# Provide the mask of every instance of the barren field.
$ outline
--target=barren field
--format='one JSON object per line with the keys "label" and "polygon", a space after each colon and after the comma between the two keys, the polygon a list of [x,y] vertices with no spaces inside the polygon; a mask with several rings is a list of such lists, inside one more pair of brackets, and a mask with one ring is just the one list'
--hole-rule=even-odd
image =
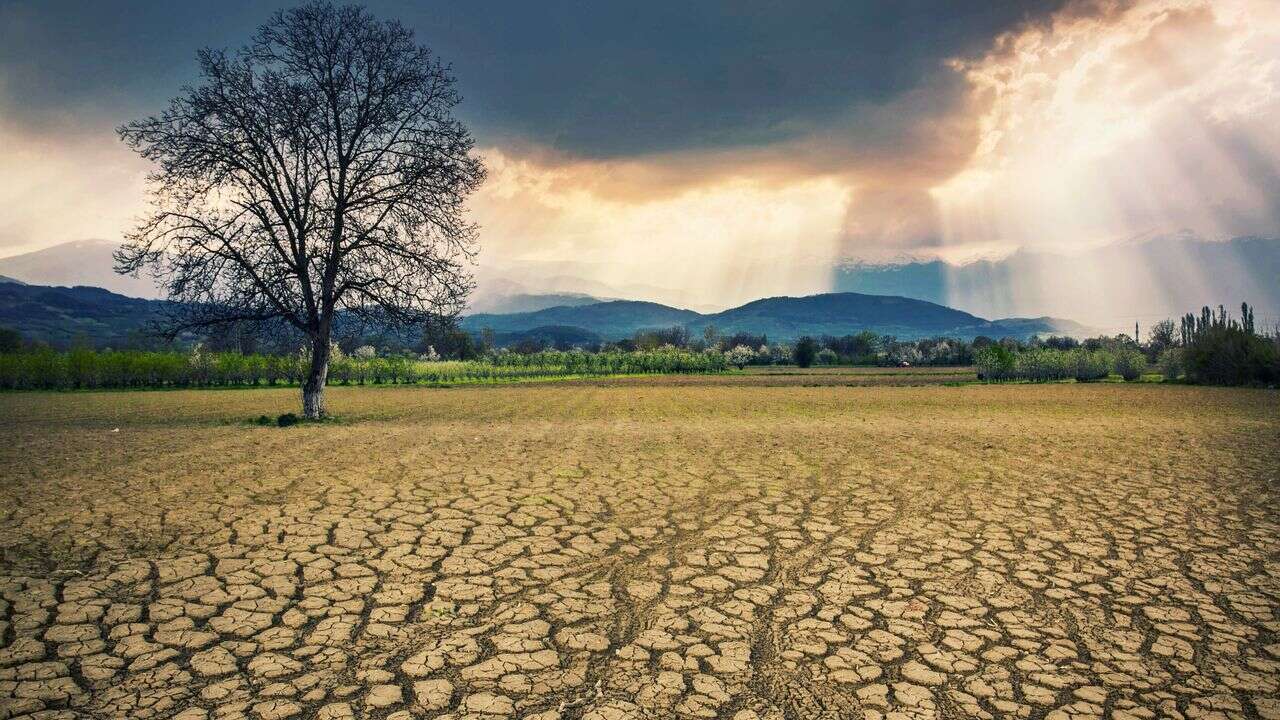
{"label": "barren field", "polygon": [[976,382],[977,378],[976,370],[971,367],[921,367],[917,368],[841,367],[814,367],[806,369],[762,366],[748,367],[744,372],[717,374],[644,375],[583,381],[609,385],[672,386],[826,387],[831,386],[860,387],[888,387],[940,385]]}
{"label": "barren field", "polygon": [[901,378],[885,380],[679,378],[446,389],[331,389],[335,423],[282,429],[250,425],[249,418],[295,409],[296,390],[0,394],[0,716],[239,718],[735,718],[1280,718],[1280,395],[1274,391],[1135,385],[894,386]]}

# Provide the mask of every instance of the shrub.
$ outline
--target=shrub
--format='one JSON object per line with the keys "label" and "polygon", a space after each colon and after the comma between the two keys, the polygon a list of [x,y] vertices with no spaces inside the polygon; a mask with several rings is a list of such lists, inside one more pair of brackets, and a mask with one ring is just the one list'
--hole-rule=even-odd
{"label": "shrub", "polygon": [[1175,381],[1181,377],[1183,373],[1182,349],[1177,347],[1169,347],[1162,351],[1158,358],[1158,365],[1161,373],[1166,381]]}
{"label": "shrub", "polygon": [[1139,379],[1146,368],[1146,356],[1136,348],[1129,347],[1117,351],[1114,358],[1114,371],[1126,381],[1134,381]]}
{"label": "shrub", "polygon": [[[1016,352],[1000,345],[991,345],[978,351],[976,359],[980,379],[991,381],[1015,379],[1036,382],[1050,382],[1073,378],[1080,382],[1088,382],[1100,380],[1109,376],[1116,361],[1113,354],[1103,350],[1091,350],[1081,347],[1071,350],[1063,350],[1046,347],[1034,347]],[[1139,352],[1131,350],[1141,358],[1135,361],[1139,374],[1146,363]]]}
{"label": "shrub", "polygon": [[1067,354],[1061,351],[1045,348],[1038,348],[1025,351],[1015,355],[1013,375],[1018,378],[1038,382],[1045,382],[1065,379],[1074,374],[1067,361]]}
{"label": "shrub", "polygon": [[805,336],[800,338],[795,346],[793,353],[794,360],[799,367],[804,368],[812,367],[817,356],[818,345],[812,337]]}
{"label": "shrub", "polygon": [[1280,355],[1273,341],[1238,327],[1226,327],[1214,326],[1197,333],[1193,341],[1184,348],[1182,358],[1187,379],[1197,383],[1227,385],[1272,384],[1280,381]]}
{"label": "shrub", "polygon": [[838,363],[838,356],[834,351],[829,348],[825,348],[817,353],[817,360],[820,364],[827,365],[832,365]]}
{"label": "shrub", "polygon": [[11,352],[17,352],[22,349],[23,343],[22,336],[15,330],[5,327],[0,327],[0,352],[6,353]]}
{"label": "shrub", "polygon": [[1011,351],[1000,345],[990,345],[977,352],[975,358],[979,380],[995,381],[1010,379],[1014,376],[1015,356]]}
{"label": "shrub", "polygon": [[1112,356],[1105,351],[1098,350],[1092,351],[1080,348],[1070,351],[1068,362],[1072,370],[1074,378],[1079,382],[1090,382],[1105,379],[1110,373],[1114,362]]}
{"label": "shrub", "polygon": [[782,343],[777,343],[772,345],[762,345],[756,352],[756,356],[754,362],[760,364],[786,364],[792,362],[794,358],[792,348]]}
{"label": "shrub", "polygon": [[277,417],[277,427],[286,427],[298,424],[300,420],[299,416],[293,413],[285,413]]}

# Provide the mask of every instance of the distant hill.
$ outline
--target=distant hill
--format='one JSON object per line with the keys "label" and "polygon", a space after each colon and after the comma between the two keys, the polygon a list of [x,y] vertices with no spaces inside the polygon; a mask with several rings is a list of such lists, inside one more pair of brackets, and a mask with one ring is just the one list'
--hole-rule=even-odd
{"label": "distant hill", "polygon": [[19,280],[2,275],[0,275],[0,283],[10,283],[17,284],[21,285],[26,284]]}
{"label": "distant hill", "polygon": [[611,339],[626,337],[641,329],[673,327],[697,321],[704,316],[694,311],[678,309],[652,302],[618,300],[577,306],[559,306],[531,312],[507,314],[474,314],[463,318],[462,328],[473,331],[489,328],[498,333],[524,332],[534,328],[550,326],[577,327]]}
{"label": "distant hill", "polygon": [[803,335],[846,335],[866,330],[907,339],[941,335],[969,338],[981,335],[1026,337],[1043,333],[1086,335],[1090,329],[1071,321],[1052,318],[1012,318],[992,321],[937,304],[909,298],[851,293],[831,293],[802,297],[778,297],[759,300],[718,313],[704,314],[649,302],[615,301],[587,305],[555,307],[528,313],[470,315],[462,320],[463,327],[474,332],[487,328],[502,336],[524,333],[540,327],[553,326],[579,328],[610,340],[628,337],[640,330],[685,326],[698,333],[711,324],[724,335],[739,332],[763,333],[776,340],[791,341]]}
{"label": "distant hill", "polygon": [[[711,324],[722,334],[745,332],[768,335],[771,340],[791,341],[802,335],[846,335],[866,330],[907,339],[944,335],[954,337],[1027,337],[1038,334],[1053,333],[1081,336],[1094,331],[1071,321],[1047,317],[988,320],[953,308],[909,298],[851,293],[831,293],[802,297],[777,297],[758,300],[722,312],[707,314],[641,301],[612,301],[546,308],[523,313],[467,315],[460,326],[474,333],[491,329],[498,346],[512,346],[529,339],[552,345],[585,345],[632,336],[636,331],[683,326],[698,334]],[[59,347],[83,341],[96,346],[117,346],[138,341],[164,306],[164,301],[132,298],[95,287],[54,287],[0,282],[0,326],[11,327],[31,339],[43,340]]]}
{"label": "distant hill", "polygon": [[469,309],[470,313],[503,314],[534,312],[552,307],[589,305],[605,301],[604,299],[580,293],[549,293],[545,294],[525,293],[517,293],[505,295],[490,295],[482,296],[471,303]]}
{"label": "distant hill", "polygon": [[1064,335],[1079,338],[1104,334],[1098,329],[1067,319],[1044,316],[1036,318],[1005,318],[989,321],[984,321],[976,325],[964,326],[941,334],[968,339],[980,336],[995,338],[1011,337],[1024,338],[1045,334]]}
{"label": "distant hill", "polygon": [[[163,307],[163,301],[131,298],[99,288],[87,287],[50,287],[0,281],[0,327],[17,329],[24,338],[43,341],[60,348],[82,343],[97,347],[118,347],[135,344],[151,331],[150,324]],[[597,334],[577,327],[545,326],[496,334],[495,339],[500,346],[514,346],[525,340],[551,345],[586,345],[599,343],[603,339]]]}
{"label": "distant hill", "polygon": [[564,326],[542,326],[523,331],[499,333],[494,333],[494,343],[499,347],[509,347],[516,346],[524,342],[530,342],[551,347],[578,346],[587,346],[601,343],[604,339],[598,334],[578,327]]}
{"label": "distant hill", "polygon": [[764,333],[780,339],[811,335],[842,335],[868,328],[882,334],[904,336],[935,335],[962,327],[974,326],[987,322],[968,313],[932,303],[902,297],[848,293],[830,293],[803,297],[778,297],[762,299],[706,317],[696,326],[715,325],[721,333],[748,332]]}
{"label": "distant hill", "polygon": [[157,299],[160,294],[151,279],[145,276],[136,278],[114,273],[112,253],[120,247],[120,243],[106,240],[81,240],[61,244],[24,254],[0,258],[0,274],[33,285],[74,287],[79,286],[97,287],[131,297]]}
{"label": "distant hill", "polygon": [[42,340],[60,348],[82,341],[98,347],[120,346],[138,337],[163,306],[163,301],[131,298],[96,287],[52,287],[12,283],[0,283],[0,326],[16,329],[26,338]]}
{"label": "distant hill", "polygon": [[[1235,307],[1245,300],[1257,309],[1259,320],[1268,326],[1280,319],[1280,238],[1246,237],[1214,242],[1185,235],[1109,244],[1076,255],[1024,250],[1000,259],[957,264],[938,261],[812,267],[816,287],[829,287],[831,291],[921,299],[983,318],[1067,316],[1111,332],[1130,330],[1137,319],[1144,330],[1154,321],[1193,311],[1203,305]],[[591,279],[598,267],[587,264],[525,262],[499,276],[480,278],[468,312],[477,315],[532,313],[559,307],[585,306],[618,298],[661,298],[669,309],[680,307],[715,315],[723,306],[706,307],[703,293],[631,283],[613,286]],[[100,287],[131,297],[160,298],[150,279],[115,275],[111,254],[120,244],[106,240],[82,240],[0,259],[0,276],[35,285]],[[563,317],[539,318],[533,326],[563,324]]]}

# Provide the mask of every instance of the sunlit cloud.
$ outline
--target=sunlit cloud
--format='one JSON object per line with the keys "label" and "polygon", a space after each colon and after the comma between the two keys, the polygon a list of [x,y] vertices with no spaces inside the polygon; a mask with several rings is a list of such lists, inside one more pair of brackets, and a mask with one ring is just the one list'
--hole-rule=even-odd
{"label": "sunlit cloud", "polygon": [[700,307],[723,307],[762,296],[830,291],[831,269],[849,257],[883,260],[937,251],[936,206],[926,189],[962,169],[976,140],[977,126],[970,114],[958,111],[968,103],[961,76],[954,74],[879,103],[856,103],[838,117],[786,140],[758,146],[705,149],[603,160],[579,158],[537,147],[493,147],[485,153],[491,176],[473,206],[483,228],[482,281],[495,275],[539,289],[593,291],[589,279],[637,297]]}
{"label": "sunlit cloud", "polygon": [[[576,143],[551,131],[522,135],[513,128],[487,137],[477,125],[491,176],[471,204],[481,230],[477,270],[482,290],[515,285],[529,291],[565,290],[649,299],[687,306],[724,306],[766,295],[819,292],[832,289],[832,268],[846,262],[936,258],[963,263],[1027,250],[1075,253],[1110,244],[1164,237],[1225,238],[1252,234],[1276,236],[1280,222],[1280,68],[1280,5],[1272,0],[1102,0],[1072,3],[1055,14],[1036,16],[958,57],[929,66],[884,92],[851,93],[844,107],[825,96],[818,109],[804,106],[804,87],[794,87],[798,106],[729,117],[722,134],[704,117],[691,137],[653,138],[654,119],[598,127],[616,136],[618,152],[599,152],[598,142]],[[145,206],[144,165],[114,139],[104,113],[21,127],[2,111],[22,99],[6,95],[0,70],[0,203],[0,255],[86,237],[120,238]],[[950,301],[985,316],[1046,313],[1114,319],[1116,304],[1138,305],[1154,313],[1170,276],[1186,286],[1204,285],[1189,257],[1174,272],[1142,267],[1091,267],[1066,280],[1051,266],[1022,263],[1019,277],[955,284]],[[644,142],[626,142],[628,133],[646,128]],[[613,119],[634,117],[616,107]]]}
{"label": "sunlit cloud", "polygon": [[[879,104],[860,103],[823,127],[765,146],[589,162],[528,149],[489,152],[495,173],[479,204],[490,262],[565,262],[610,284],[628,284],[664,300],[720,304],[771,294],[828,290],[821,268],[847,261],[940,258],[954,263],[1006,255],[1018,249],[1074,253],[1103,245],[1180,234],[1208,238],[1274,233],[1280,222],[1279,142],[1269,127],[1280,121],[1280,6],[1261,1],[1183,2],[1155,0],[1139,3],[1080,3],[1002,36],[980,57],[953,60],[926,84]],[[954,304],[991,314],[1043,311],[1115,322],[1115,306],[1156,308],[1163,293],[1154,269],[1141,267],[1092,268],[1067,282],[1051,268],[1024,261],[1022,277],[953,288]],[[1164,275],[1195,286],[1195,273],[1184,267]]]}
{"label": "sunlit cloud", "polygon": [[1076,247],[1183,230],[1214,238],[1275,231],[1280,215],[1276,176],[1280,147],[1274,128],[1280,121],[1280,6],[1268,0],[1220,0],[1197,2],[1156,0],[1133,4],[1078,5],[1046,22],[1000,38],[991,53],[974,61],[954,63],[990,105],[980,119],[980,136],[971,163],[962,171],[930,191],[938,203],[944,244],[1001,243],[1018,247]]}
{"label": "sunlit cloud", "polygon": [[[826,278],[820,268],[829,267],[838,253],[837,238],[848,188],[827,177],[724,176],[671,191],[656,189],[648,198],[612,195],[611,164],[546,165],[491,149],[484,153],[491,176],[473,204],[475,218],[483,225],[484,241],[479,263],[484,271],[545,289],[590,290],[588,281],[640,292],[648,299],[698,306],[724,306],[772,293],[825,290]],[[629,169],[661,176],[662,167]]]}
{"label": "sunlit cloud", "polygon": [[[1268,0],[1154,1],[1076,4],[1045,22],[1002,36],[985,57],[953,63],[986,108],[979,119],[980,133],[972,159],[963,170],[929,191],[936,201],[942,247],[982,244],[1001,249],[1037,249],[1069,253],[1103,245],[1179,235],[1215,239],[1257,234],[1274,236],[1280,224],[1280,141],[1274,131],[1280,120],[1280,6]],[[1201,284],[1191,260],[1157,270],[1142,264],[1143,255],[1117,252],[1094,266],[1073,265],[1069,273],[1053,258],[1021,263],[1022,278],[951,288],[952,303],[979,311],[1017,310],[1062,314],[1111,326],[1154,311],[1173,290],[1161,283]],[[1208,298],[1204,301],[1238,302],[1241,298]]]}

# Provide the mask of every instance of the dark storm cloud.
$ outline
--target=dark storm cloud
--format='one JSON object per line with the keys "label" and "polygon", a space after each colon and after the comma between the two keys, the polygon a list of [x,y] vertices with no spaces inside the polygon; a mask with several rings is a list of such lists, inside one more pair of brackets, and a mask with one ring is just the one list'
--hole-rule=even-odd
{"label": "dark storm cloud", "polygon": [[[974,4],[914,1],[898,2],[670,2],[666,3],[564,2],[369,2],[375,15],[402,19],[456,68],[466,100],[462,111],[484,142],[529,143],[580,157],[613,158],[639,154],[763,145],[845,126],[851,107],[884,104],[941,74],[944,59],[983,50],[999,32],[1058,7],[1060,0],[1003,0]],[[36,127],[52,123],[117,123],[157,109],[194,74],[195,47],[240,45],[280,2],[46,2],[7,0],[0,2],[0,96],[7,119]]]}

